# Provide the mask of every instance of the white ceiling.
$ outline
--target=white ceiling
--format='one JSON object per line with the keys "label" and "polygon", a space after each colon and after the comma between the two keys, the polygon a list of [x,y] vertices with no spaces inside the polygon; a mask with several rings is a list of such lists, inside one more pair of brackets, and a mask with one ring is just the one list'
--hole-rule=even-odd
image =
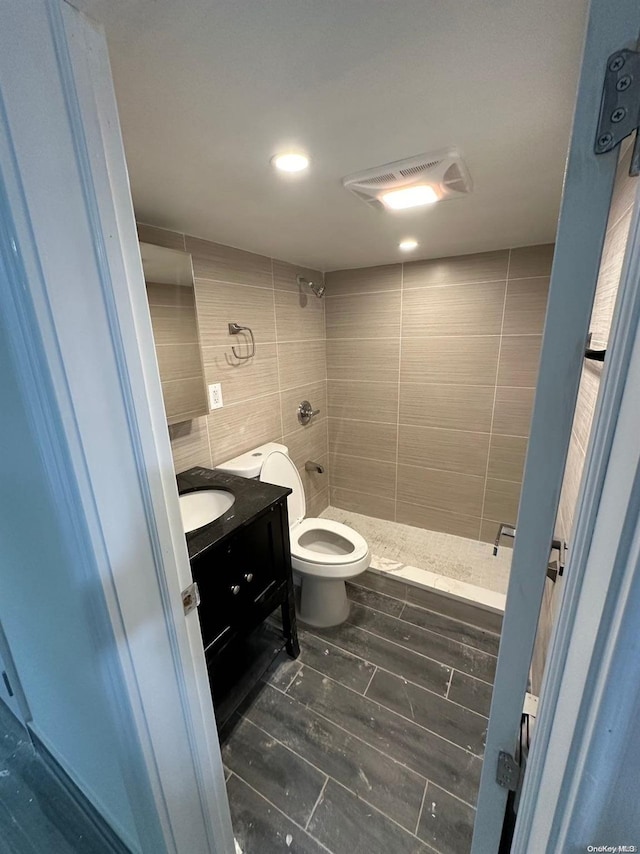
{"label": "white ceiling", "polygon": [[[81,0],[77,4],[106,27],[137,217],[143,221],[325,270],[393,262],[402,256],[396,245],[401,237],[414,236],[421,245],[411,257],[433,257],[551,241],[554,237],[588,0],[267,0]],[[449,145],[459,146],[474,181],[474,194],[418,211],[392,214],[372,210],[341,187],[341,179],[350,173]],[[304,148],[313,159],[309,173],[285,180],[268,163],[273,153],[291,146]]]}

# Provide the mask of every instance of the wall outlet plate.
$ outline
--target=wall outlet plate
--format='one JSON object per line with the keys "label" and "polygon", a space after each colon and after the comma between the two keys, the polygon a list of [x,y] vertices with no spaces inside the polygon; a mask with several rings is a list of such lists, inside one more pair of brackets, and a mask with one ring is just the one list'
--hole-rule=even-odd
{"label": "wall outlet plate", "polygon": [[223,400],[221,383],[213,383],[208,385],[209,406],[210,410],[218,409],[223,407]]}

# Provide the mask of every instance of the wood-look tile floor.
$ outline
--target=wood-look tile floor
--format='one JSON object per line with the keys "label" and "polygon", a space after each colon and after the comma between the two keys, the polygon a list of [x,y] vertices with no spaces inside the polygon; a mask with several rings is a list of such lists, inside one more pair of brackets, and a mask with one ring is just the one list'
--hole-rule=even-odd
{"label": "wood-look tile floor", "polygon": [[298,660],[281,659],[251,696],[222,745],[235,836],[244,854],[331,852],[335,854],[464,854],[469,851],[501,624],[499,616],[367,571],[348,587],[351,605],[349,620],[339,627],[323,630],[300,626],[301,655]]}

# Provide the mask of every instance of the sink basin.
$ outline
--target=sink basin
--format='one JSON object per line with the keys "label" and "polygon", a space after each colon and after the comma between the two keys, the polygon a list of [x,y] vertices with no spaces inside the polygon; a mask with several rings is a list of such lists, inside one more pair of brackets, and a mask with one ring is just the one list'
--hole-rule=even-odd
{"label": "sink basin", "polygon": [[229,491],[222,489],[204,489],[188,493],[179,496],[180,509],[183,525],[183,530],[185,534],[197,529],[215,520],[224,514],[235,503],[235,496]]}

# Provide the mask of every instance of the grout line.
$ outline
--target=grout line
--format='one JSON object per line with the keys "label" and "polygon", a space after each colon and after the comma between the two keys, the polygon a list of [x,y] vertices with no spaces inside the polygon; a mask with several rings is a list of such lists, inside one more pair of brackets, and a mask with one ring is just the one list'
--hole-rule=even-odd
{"label": "grout line", "polygon": [[[353,657],[358,658],[365,663],[375,667],[376,669],[395,677],[403,679],[408,683],[442,700],[446,700],[454,705],[464,709],[468,712],[477,715],[482,718],[486,719],[486,716],[479,712],[453,700],[449,700],[446,696],[436,691],[426,687],[410,679],[403,675],[400,675],[394,671],[361,657],[339,645],[339,644],[328,641],[320,636],[316,635],[311,635],[314,637],[338,649],[342,652],[345,652]],[[365,697],[365,695],[354,689],[349,687],[343,683],[329,675],[323,673],[305,662],[303,666],[308,668],[314,671],[358,695],[358,696]],[[463,673],[463,675],[475,680],[482,684],[486,685],[493,688],[492,683],[488,683],[470,674]],[[376,700],[377,703],[395,714],[401,714]],[[440,661],[435,663],[440,664],[448,669],[452,672],[456,669],[447,665],[443,665]],[[422,726],[414,721],[410,721],[418,726]],[[368,689],[373,678],[372,677],[366,690]],[[431,732],[427,727],[421,727]],[[451,672],[448,679],[452,679]],[[462,674],[463,671],[457,671]],[[366,697],[367,700],[372,698]],[[289,695],[288,696],[293,697],[293,695]],[[310,631],[308,634],[312,634]]]}
{"label": "grout line", "polygon": [[[272,301],[275,338],[276,371],[280,424],[280,435],[284,436],[284,422],[282,408],[282,392],[280,376],[279,344],[277,326],[277,315],[275,295],[275,289],[273,289],[273,297]],[[272,283],[272,289],[274,284],[273,258],[270,258],[271,277]]]}
{"label": "grout line", "polygon": [[305,831],[306,831],[317,808],[324,794],[327,785],[329,780],[329,776],[325,774],[325,780],[311,812],[304,827]]}
{"label": "grout line", "polygon": [[484,517],[491,450],[497,395],[501,353],[503,336],[504,323],[507,299],[512,250],[509,248],[504,296],[503,303],[499,342],[497,358],[491,419],[489,445],[485,473],[483,495],[480,516],[480,525],[478,531],[478,540],[479,542],[482,534],[482,524]]}
{"label": "grout line", "polygon": [[425,783],[422,800],[418,814],[415,831],[415,835],[417,836],[418,830],[424,807],[429,780],[427,779]]}
{"label": "grout line", "polygon": [[[482,755],[473,753],[473,752],[450,740],[436,732],[425,727],[376,701],[364,696],[320,672],[309,666],[305,665],[309,670],[349,691],[362,699],[379,706],[389,713],[408,723],[463,752],[468,756],[478,759],[483,759]],[[325,720],[341,729],[350,736],[357,738],[383,755],[406,768],[423,779],[427,779],[424,774],[417,771],[359,736],[356,735],[339,724],[313,706],[312,709],[314,713]],[[306,706],[292,695],[288,695],[304,706]],[[397,674],[392,674],[399,678],[405,677],[398,677]],[[456,796],[461,800],[460,796]]]}
{"label": "grout line", "polygon": [[398,503],[398,476],[399,454],[400,426],[400,385],[402,362],[402,343],[403,305],[404,283],[404,263],[401,263],[400,274],[400,282],[399,331],[398,370],[398,376],[396,388],[397,399],[396,416],[396,438],[395,461],[395,474],[393,500],[394,501],[393,514],[394,521],[397,520],[398,511],[397,507]]}
{"label": "grout line", "polygon": [[233,771],[228,779],[231,779],[231,776],[235,776],[256,794],[290,822],[312,838],[327,854],[334,854],[329,849],[314,836],[306,831],[304,827],[286,813],[246,780],[238,774]]}
{"label": "grout line", "polygon": [[374,666],[374,670],[363,693],[363,696],[367,697],[367,691],[368,691],[370,687],[374,677],[378,669],[377,665],[372,665]]}
{"label": "grout line", "polygon": [[455,671],[452,667],[446,692],[445,697],[448,700],[453,677]]}
{"label": "grout line", "polygon": [[[460,641],[454,640],[436,631],[419,626],[406,620],[401,620],[400,618],[361,603],[355,602],[359,607],[372,611],[375,614],[379,614],[402,623],[406,626],[410,626],[419,631],[428,633],[430,635],[435,635],[449,642],[468,649],[473,650],[489,657],[497,660],[497,655],[492,654],[478,648],[470,644]],[[390,643],[397,643],[382,635],[378,635],[374,632],[360,625],[350,623],[347,617],[347,622],[363,631],[367,631],[375,636],[382,637]],[[453,670],[453,666],[437,660],[418,652],[417,654],[434,661]],[[397,645],[409,650],[416,652],[409,647],[405,647],[399,643]],[[475,676],[473,678],[480,678]]]}
{"label": "grout line", "polygon": [[[324,378],[327,404],[326,421],[326,443],[329,456],[332,451],[330,442],[329,419],[328,369],[328,351],[327,328],[327,318],[326,301],[323,305],[324,352]],[[330,504],[331,486],[331,466],[327,465],[327,489],[328,491],[327,500]],[[326,277],[323,271],[323,283],[326,288]]]}

